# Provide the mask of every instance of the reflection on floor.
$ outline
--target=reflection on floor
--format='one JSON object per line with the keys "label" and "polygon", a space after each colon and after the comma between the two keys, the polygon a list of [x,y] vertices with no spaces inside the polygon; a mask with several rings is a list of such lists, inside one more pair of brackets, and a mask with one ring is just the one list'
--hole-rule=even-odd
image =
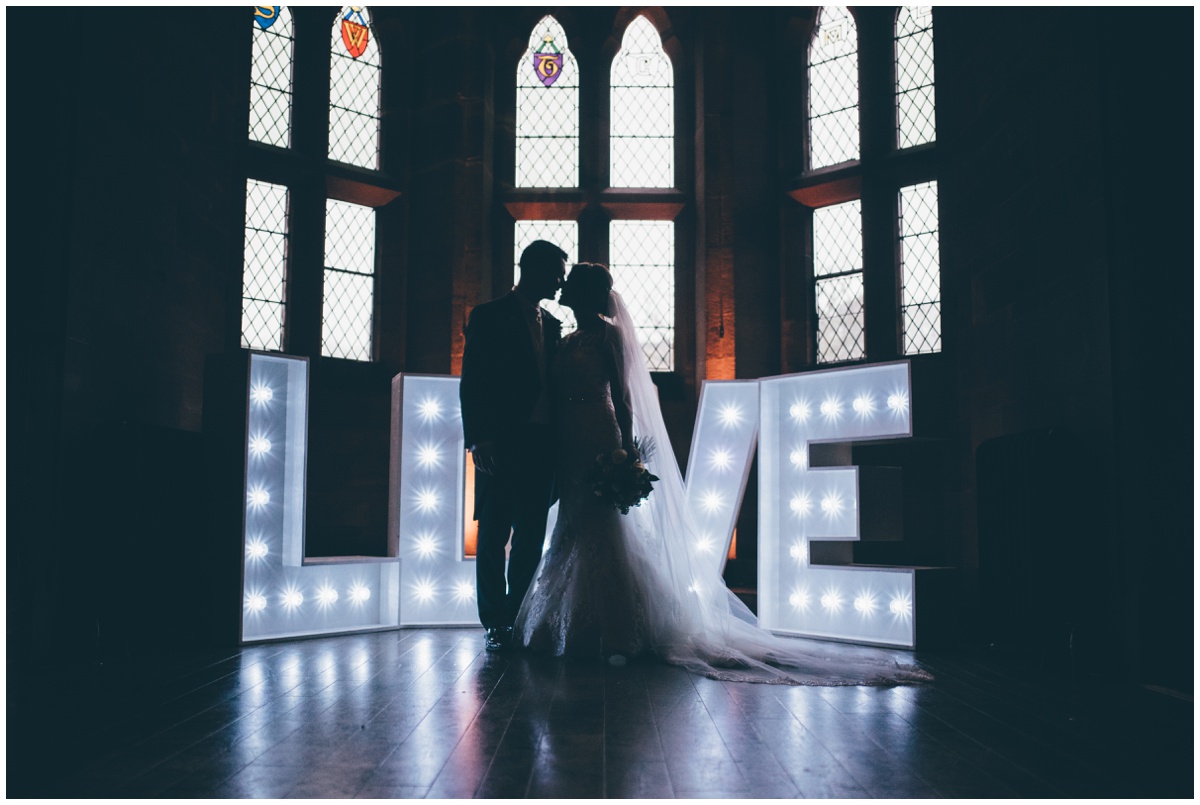
{"label": "reflection on floor", "polygon": [[1037,675],[960,650],[916,656],[938,681],[917,688],[804,688],[714,682],[650,661],[620,667],[558,660],[516,652],[486,655],[480,629],[426,629],[291,642],[159,659],[97,676],[82,674],[50,695],[24,696],[9,685],[7,794],[16,797],[1068,797],[1192,797],[1192,702],[1129,686]]}

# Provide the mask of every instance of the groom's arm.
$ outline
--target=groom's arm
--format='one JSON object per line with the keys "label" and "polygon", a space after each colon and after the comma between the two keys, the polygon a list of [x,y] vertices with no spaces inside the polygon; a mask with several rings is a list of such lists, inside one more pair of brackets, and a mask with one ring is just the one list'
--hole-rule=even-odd
{"label": "groom's arm", "polygon": [[466,329],[460,388],[461,413],[465,445],[471,449],[491,441],[495,433],[492,414],[495,409],[494,404],[490,404],[489,395],[494,394],[498,380],[494,375],[498,361],[493,353],[496,342],[493,321],[485,305],[472,310]]}

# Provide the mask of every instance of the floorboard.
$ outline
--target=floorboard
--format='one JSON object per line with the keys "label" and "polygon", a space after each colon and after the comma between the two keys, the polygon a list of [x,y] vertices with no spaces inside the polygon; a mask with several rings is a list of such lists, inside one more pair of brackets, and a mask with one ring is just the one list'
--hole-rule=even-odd
{"label": "floorboard", "polygon": [[148,657],[93,669],[48,669],[28,692],[9,689],[7,795],[17,797],[158,798],[842,798],[1193,797],[1193,705],[1191,700],[1093,676],[1045,669],[1030,659],[962,648],[914,656],[936,679],[919,687],[825,688],[718,682],[648,659],[619,666],[546,657],[518,651],[488,654],[479,629],[415,629]]}

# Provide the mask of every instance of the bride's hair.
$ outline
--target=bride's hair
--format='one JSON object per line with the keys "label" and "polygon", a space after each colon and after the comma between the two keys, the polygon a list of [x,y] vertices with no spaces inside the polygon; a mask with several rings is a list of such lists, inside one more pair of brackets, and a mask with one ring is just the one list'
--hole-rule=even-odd
{"label": "bride's hair", "polygon": [[612,317],[615,311],[610,295],[613,287],[613,279],[608,267],[598,263],[579,263],[573,266],[570,275],[570,281],[578,286],[581,299],[588,309],[593,310],[605,316]]}

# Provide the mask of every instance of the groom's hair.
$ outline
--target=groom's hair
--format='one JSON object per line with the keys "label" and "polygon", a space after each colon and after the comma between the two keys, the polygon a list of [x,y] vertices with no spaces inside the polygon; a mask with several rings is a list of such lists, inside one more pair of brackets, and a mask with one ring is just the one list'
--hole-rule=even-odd
{"label": "groom's hair", "polygon": [[567,253],[555,244],[545,240],[536,240],[529,244],[522,252],[519,262],[522,273],[533,271],[543,271],[557,269],[563,261],[567,260]]}

